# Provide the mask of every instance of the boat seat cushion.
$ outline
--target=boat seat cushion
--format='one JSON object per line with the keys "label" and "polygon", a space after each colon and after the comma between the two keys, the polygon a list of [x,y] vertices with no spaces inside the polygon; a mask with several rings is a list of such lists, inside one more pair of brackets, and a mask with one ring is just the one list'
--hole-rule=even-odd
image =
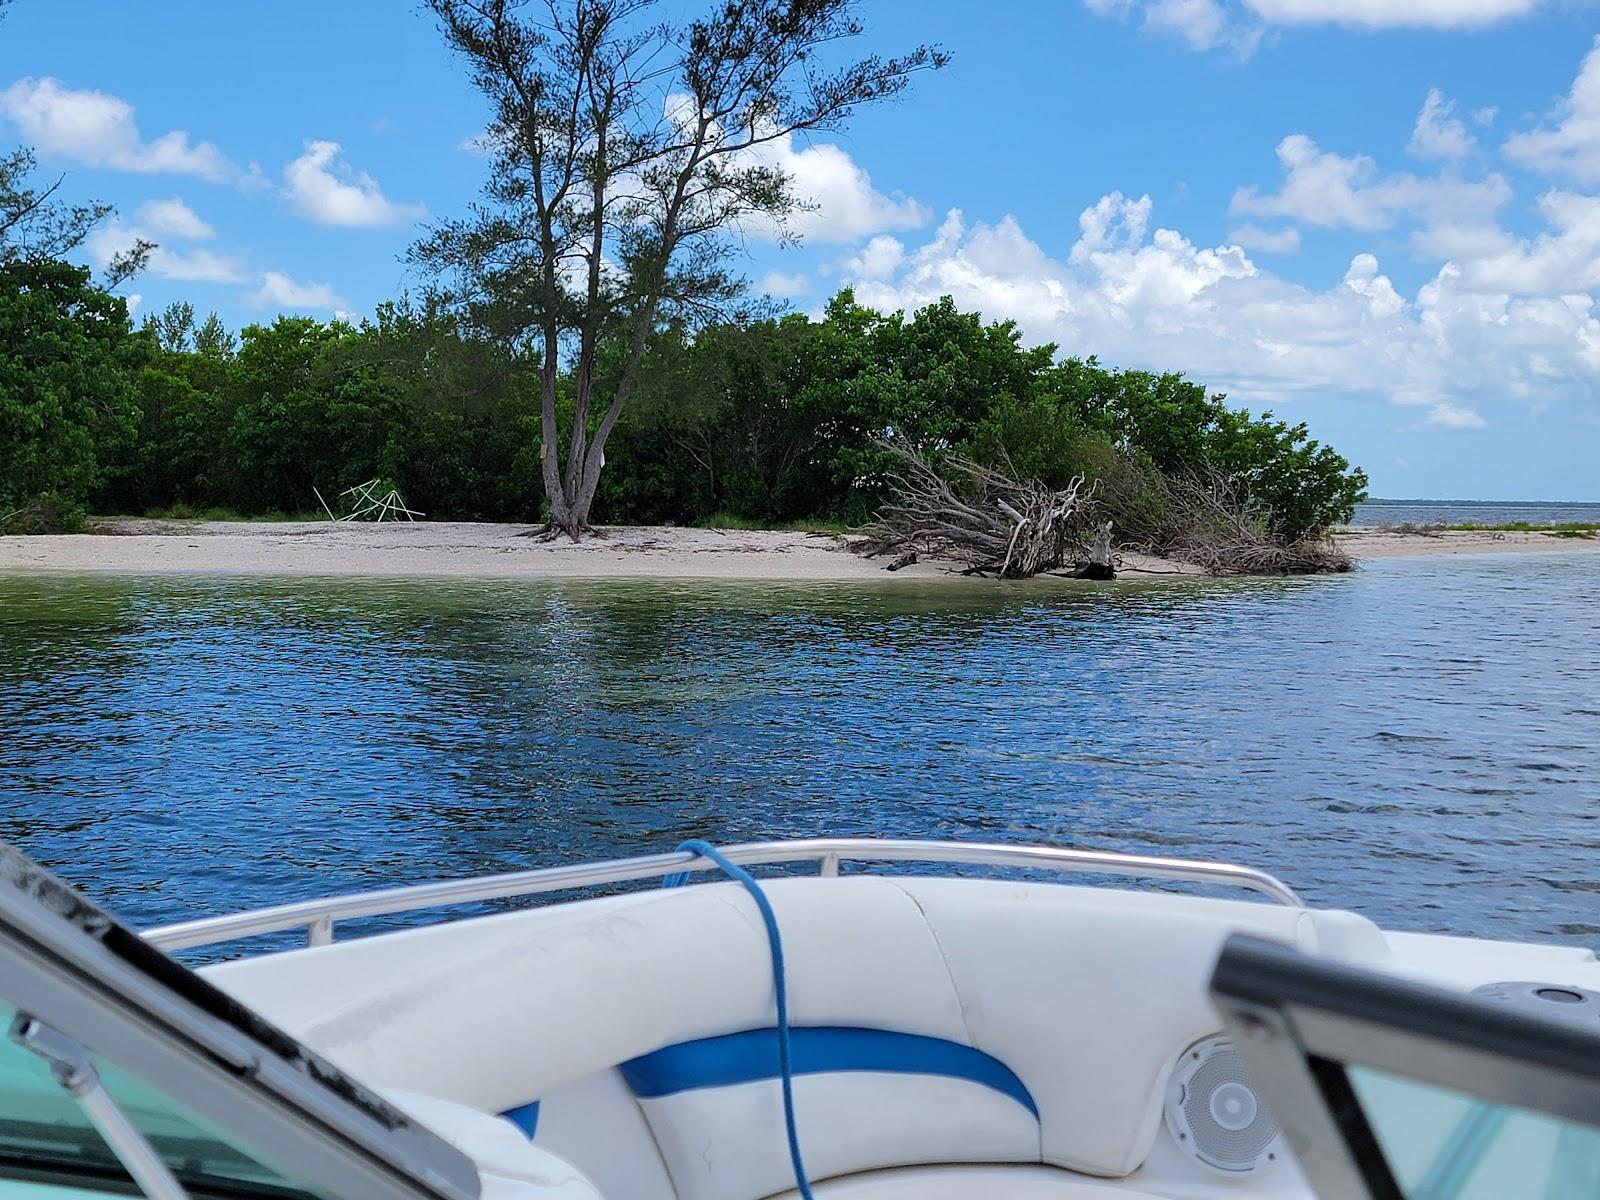
{"label": "boat seat cushion", "polygon": [[[1138,1168],[1155,1144],[1167,1076],[1182,1049],[1220,1027],[1205,987],[1223,939],[1237,929],[1348,957],[1382,949],[1382,935],[1360,917],[1318,923],[1320,914],[1270,905],[1168,894],[1004,881],[859,875],[832,879],[778,878],[765,885],[784,935],[793,1025],[906,1034],[974,1051],[1019,1081],[1030,1103],[960,1074],[904,1074],[875,1063],[842,1062],[797,1080],[800,1130],[813,1177],[939,1162],[1037,1162],[1095,1176],[1122,1177]],[[502,1114],[630,1062],[687,1044],[773,1028],[774,996],[766,932],[750,898],[734,883],[708,883],[526,910],[220,965],[207,970],[211,978],[361,1079]],[[784,1189],[788,1172],[775,1082],[755,1077],[636,1096],[680,1200],[753,1200]]]}
{"label": "boat seat cushion", "polygon": [[579,1169],[549,1152],[533,1145],[525,1133],[510,1121],[457,1103],[407,1092],[383,1090],[385,1098],[467,1156],[477,1166],[483,1186],[481,1200],[602,1200],[601,1194]]}
{"label": "boat seat cushion", "polygon": [[[862,1071],[800,1075],[793,1082],[797,1130],[807,1173],[811,1179],[828,1179],[891,1165],[931,1162],[1040,1162],[1040,1125],[1032,1112],[1007,1094],[965,1078]],[[764,1081],[697,1089],[640,1101],[679,1200],[750,1200],[784,1190],[795,1178],[785,1135],[780,1083]]]}
{"label": "boat seat cushion", "polygon": [[[915,1167],[870,1172],[813,1185],[816,1200],[1166,1200],[1162,1198],[1117,1184],[1089,1180],[1059,1168],[1038,1166],[981,1165],[971,1166]],[[799,1200],[799,1192],[790,1189],[771,1200]]]}

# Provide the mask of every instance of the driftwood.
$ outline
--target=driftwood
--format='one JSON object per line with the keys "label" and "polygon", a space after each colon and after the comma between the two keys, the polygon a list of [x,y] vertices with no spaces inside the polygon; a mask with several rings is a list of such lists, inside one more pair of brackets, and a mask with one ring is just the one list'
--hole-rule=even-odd
{"label": "driftwood", "polygon": [[883,441],[878,444],[895,456],[897,468],[889,479],[889,497],[859,550],[868,555],[915,552],[966,562],[969,574],[993,574],[1006,578],[1024,578],[1059,568],[1083,552],[1089,511],[1081,475],[1064,490],[1052,490],[1035,481],[1020,481],[965,458],[952,456],[936,466],[922,454],[898,442]]}
{"label": "driftwood", "polygon": [[1073,577],[1094,580],[1110,580],[1115,578],[1116,572],[1112,554],[1111,540],[1113,523],[1108,520],[1100,523],[1086,561],[1080,563],[1073,573]]}

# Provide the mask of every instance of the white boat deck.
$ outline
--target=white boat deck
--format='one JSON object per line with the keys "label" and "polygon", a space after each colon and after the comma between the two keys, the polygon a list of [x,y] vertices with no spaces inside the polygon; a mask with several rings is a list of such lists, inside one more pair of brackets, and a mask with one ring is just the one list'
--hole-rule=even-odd
{"label": "white boat deck", "polygon": [[[1222,942],[1235,931],[1268,936],[1308,952],[1469,990],[1488,981],[1548,978],[1600,988],[1600,965],[1585,951],[1386,932],[1354,913],[1308,908],[1288,885],[1250,867],[1052,847],[814,838],[726,847],[724,854],[745,867],[815,864],[816,874],[770,874],[762,883],[782,929],[797,1067],[793,1082],[798,1130],[815,1196],[838,1200],[986,1196],[1052,1200],[1239,1200],[1310,1195],[1282,1139],[1249,1160],[1197,1114],[1196,1147],[1170,1113],[1176,1068],[1221,1032],[1206,986]],[[393,888],[169,925],[145,935],[168,950],[304,929],[308,947],[217,964],[203,974],[463,1148],[508,1197],[628,1200],[760,1200],[794,1193],[772,1047],[774,990],[770,949],[752,901],[734,882],[580,897],[336,942],[337,923],[397,913],[644,883],[710,866],[691,852]],[[948,875],[954,865],[1240,888],[1257,899]],[[939,876],[904,871],[910,863],[939,864]],[[892,875],[864,868],[897,863]]]}

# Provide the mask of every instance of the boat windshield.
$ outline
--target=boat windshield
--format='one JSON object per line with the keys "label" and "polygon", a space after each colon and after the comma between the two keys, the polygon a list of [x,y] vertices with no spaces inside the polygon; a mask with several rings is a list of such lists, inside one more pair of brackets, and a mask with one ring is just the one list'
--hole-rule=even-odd
{"label": "boat windshield", "polygon": [[1513,1196],[1529,1200],[1589,1200],[1600,1195],[1600,1130],[1506,1105],[1483,1101],[1460,1093],[1353,1064],[1347,1068],[1348,1079],[1394,1177],[1407,1200],[1502,1200]]}
{"label": "boat windshield", "polygon": [[[6,1036],[17,1013],[0,999],[0,1200],[51,1200],[68,1195],[58,1189],[71,1187],[77,1194],[138,1193],[133,1181],[77,1101],[53,1079],[48,1063]],[[254,1158],[194,1112],[97,1056],[91,1056],[105,1090],[193,1197],[265,1197],[274,1200],[309,1200],[311,1193]]]}

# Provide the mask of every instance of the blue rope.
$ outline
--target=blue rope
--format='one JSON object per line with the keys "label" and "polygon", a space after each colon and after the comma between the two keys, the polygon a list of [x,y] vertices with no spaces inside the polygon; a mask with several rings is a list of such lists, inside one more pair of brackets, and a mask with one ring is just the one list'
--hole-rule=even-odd
{"label": "blue rope", "polygon": [[[692,853],[709,860],[749,893],[759,910],[768,936],[776,997],[778,1054],[786,1131],[790,1160],[801,1200],[814,1200],[802,1158],[797,1129],[793,1095],[789,1021],[782,942],[776,916],[759,882],[709,843],[697,839],[680,843],[676,850]],[[663,887],[677,887],[687,882],[688,872],[667,876],[663,881]]]}

